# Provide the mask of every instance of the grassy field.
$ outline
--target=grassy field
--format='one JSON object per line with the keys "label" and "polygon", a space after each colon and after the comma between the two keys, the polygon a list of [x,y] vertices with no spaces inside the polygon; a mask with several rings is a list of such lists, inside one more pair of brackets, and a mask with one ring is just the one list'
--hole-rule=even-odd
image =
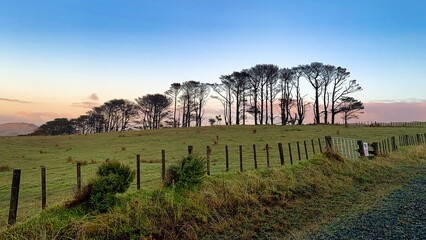
{"label": "grassy field", "polygon": [[310,239],[322,226],[341,218],[369,210],[381,199],[418,177],[424,175],[426,168],[426,145],[403,147],[385,157],[380,156],[370,160],[365,158],[354,161],[344,159],[332,152],[321,155],[317,155],[308,161],[303,161],[295,165],[282,168],[263,169],[256,171],[247,171],[243,174],[227,173],[206,177],[204,183],[197,188],[191,190],[172,187],[131,193],[121,197],[117,205],[107,213],[99,214],[80,205],[72,208],[60,206],[49,209],[26,222],[12,227],[0,228],[0,239]]}
{"label": "grassy field", "polygon": [[[23,221],[40,212],[41,207],[40,186],[40,166],[46,166],[47,172],[47,204],[51,206],[69,198],[75,185],[75,161],[82,161],[88,163],[82,167],[83,182],[87,180],[94,175],[98,165],[108,159],[126,163],[135,168],[135,154],[141,154],[142,187],[144,191],[161,187],[161,150],[165,150],[167,165],[175,162],[182,158],[187,152],[187,145],[193,145],[195,154],[205,155],[207,145],[212,148],[212,175],[218,174],[225,171],[225,145],[229,146],[230,162],[230,171],[239,171],[239,159],[238,146],[243,145],[245,171],[253,168],[252,144],[257,144],[257,156],[260,168],[266,168],[266,160],[265,145],[269,143],[270,149],[271,166],[276,167],[280,166],[277,143],[282,142],[284,146],[285,157],[288,165],[288,154],[287,143],[291,143],[315,140],[316,145],[319,137],[323,143],[324,136],[328,135],[348,138],[359,139],[370,142],[381,140],[388,137],[404,134],[414,134],[426,132],[426,128],[408,127],[356,127],[334,126],[216,126],[182,129],[166,129],[83,135],[36,137],[0,137],[0,168],[21,169],[21,186],[18,216],[18,221]],[[0,226],[7,220],[12,174],[12,170],[0,171]],[[130,188],[130,192],[134,192],[136,188],[135,181]],[[309,154],[312,155],[312,150],[309,144]],[[295,156],[295,144],[292,151]]]}

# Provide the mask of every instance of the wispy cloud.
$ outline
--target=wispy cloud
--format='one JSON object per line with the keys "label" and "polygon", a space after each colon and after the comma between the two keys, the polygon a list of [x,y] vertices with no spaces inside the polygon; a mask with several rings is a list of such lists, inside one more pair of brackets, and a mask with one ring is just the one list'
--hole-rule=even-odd
{"label": "wispy cloud", "polygon": [[19,100],[17,99],[16,99],[0,98],[0,101],[14,102],[18,103],[29,104],[33,102]]}
{"label": "wispy cloud", "polygon": [[18,113],[5,115],[0,114],[0,124],[3,123],[23,122],[28,123],[33,123],[37,125],[39,125],[43,124],[48,121],[50,121],[56,118],[64,117],[69,118],[70,118],[74,117],[68,114],[61,114],[53,112],[33,112],[19,111]]}
{"label": "wispy cloud", "polygon": [[99,99],[96,93],[93,93],[87,98],[94,101],[98,101]]}
{"label": "wispy cloud", "polygon": [[93,102],[80,102],[78,103],[72,103],[71,106],[73,107],[88,108],[93,108],[99,106],[99,103]]}
{"label": "wispy cloud", "polygon": [[397,100],[386,99],[378,100],[373,100],[366,102],[369,103],[417,103],[426,102],[426,99],[412,98],[405,98],[407,99]]}

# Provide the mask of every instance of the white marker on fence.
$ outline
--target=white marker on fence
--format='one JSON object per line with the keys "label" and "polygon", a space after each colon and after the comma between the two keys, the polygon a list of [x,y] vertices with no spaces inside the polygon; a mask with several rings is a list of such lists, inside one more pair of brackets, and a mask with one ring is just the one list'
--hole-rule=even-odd
{"label": "white marker on fence", "polygon": [[367,158],[369,156],[368,143],[364,142],[363,141],[363,146],[364,154]]}

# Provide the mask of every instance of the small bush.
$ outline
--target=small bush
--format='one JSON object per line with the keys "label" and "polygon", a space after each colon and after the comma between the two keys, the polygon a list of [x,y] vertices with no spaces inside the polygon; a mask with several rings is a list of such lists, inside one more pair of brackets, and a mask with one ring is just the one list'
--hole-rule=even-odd
{"label": "small bush", "polygon": [[72,207],[80,204],[87,203],[94,209],[100,212],[105,212],[116,204],[116,199],[115,195],[118,193],[124,193],[129,187],[134,178],[135,174],[130,168],[129,166],[122,164],[116,161],[108,161],[99,166],[97,172],[97,176],[79,191],[76,191],[74,195],[74,199],[66,204],[67,207]]}
{"label": "small bush", "polygon": [[128,165],[126,165],[122,164],[117,161],[110,161],[104,163],[98,168],[97,175],[102,178],[104,178],[110,180],[112,179],[116,181],[112,182],[111,181],[111,186],[110,188],[117,193],[124,193],[128,188],[133,180],[135,176],[134,170],[133,172]]}
{"label": "small bush", "polygon": [[123,193],[129,188],[130,184],[133,180],[135,175],[134,171],[131,170],[129,166],[120,163],[116,161],[109,161],[102,164],[98,169],[97,173],[97,177],[91,181],[92,189],[90,198],[90,202],[95,209],[101,212],[104,212],[115,205],[116,201],[115,194],[118,193]]}
{"label": "small bush", "polygon": [[170,186],[174,183],[177,188],[182,188],[191,189],[201,184],[205,176],[206,172],[206,164],[203,158],[199,157],[200,156],[189,155],[182,160],[179,166],[173,166],[169,167],[167,171],[165,180],[164,182],[165,186]]}

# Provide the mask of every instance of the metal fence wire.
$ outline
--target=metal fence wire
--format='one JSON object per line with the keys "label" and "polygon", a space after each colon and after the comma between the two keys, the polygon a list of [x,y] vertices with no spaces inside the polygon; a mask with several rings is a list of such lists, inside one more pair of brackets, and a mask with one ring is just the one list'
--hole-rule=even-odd
{"label": "metal fence wire", "polygon": [[334,149],[342,156],[348,159],[352,160],[356,160],[360,158],[360,154],[358,151],[359,146],[358,146],[357,142],[358,140],[357,139],[345,138],[336,137],[332,137],[332,143],[333,149]]}

